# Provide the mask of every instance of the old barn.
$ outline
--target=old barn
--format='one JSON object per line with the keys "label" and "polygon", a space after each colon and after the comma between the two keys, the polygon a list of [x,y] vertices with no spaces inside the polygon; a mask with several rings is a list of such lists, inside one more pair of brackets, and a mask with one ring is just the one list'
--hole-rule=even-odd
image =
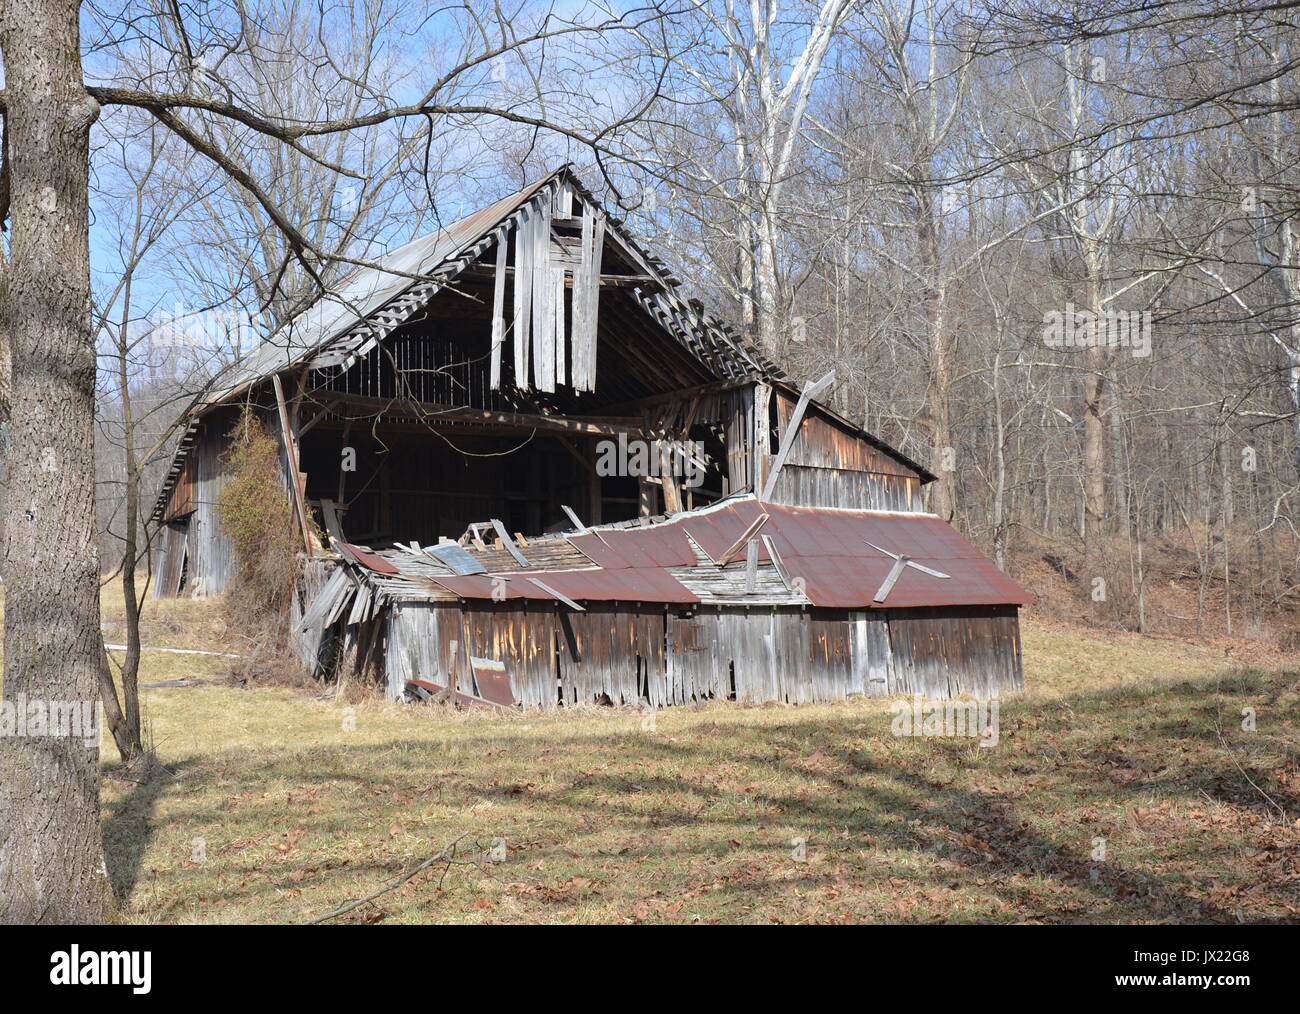
{"label": "old barn", "polygon": [[709,698],[801,702],[898,693],[986,695],[1022,686],[1018,609],[1029,597],[947,523],[921,509],[926,469],[817,401],[831,377],[798,389],[722,321],[682,295],[679,283],[566,168],[355,273],[234,367],[191,413],[152,517],[160,529],[154,564],[158,596],[218,594],[233,578],[233,555],[216,517],[231,426],[245,405],[253,405],[280,440],[286,492],[298,518],[304,562],[291,631],[308,667],[383,679],[391,696],[456,692],[463,699],[548,708],[585,701],[661,706]]}

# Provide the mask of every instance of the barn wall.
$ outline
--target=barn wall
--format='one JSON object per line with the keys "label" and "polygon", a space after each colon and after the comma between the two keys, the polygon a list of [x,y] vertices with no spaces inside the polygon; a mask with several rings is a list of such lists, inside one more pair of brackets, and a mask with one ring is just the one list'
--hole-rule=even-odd
{"label": "barn wall", "polygon": [[922,511],[919,479],[895,475],[792,464],[786,464],[779,474],[770,498],[772,502],[798,506],[816,506],[866,510]]}
{"label": "barn wall", "polygon": [[1014,606],[897,610],[889,613],[889,628],[892,657],[891,693],[916,694],[931,698],[946,698],[963,694],[986,698],[1002,691],[1023,689],[1022,651],[1017,611]]}
{"label": "barn wall", "polygon": [[[871,510],[922,511],[920,478],[915,471],[881,451],[857,433],[810,406],[800,427],[799,435],[790,448],[770,499],[781,504]],[[796,401],[785,390],[773,390],[774,439],[779,440],[793,416]]]}
{"label": "barn wall", "polygon": [[468,642],[472,656],[505,662],[516,697],[526,707],[544,708],[596,702],[627,706],[647,701],[656,708],[708,699],[801,704],[836,701],[860,694],[876,697],[904,694],[938,698],[967,694],[983,698],[1022,688],[1019,628],[1015,607],[877,611],[705,605],[692,610],[594,605],[579,614],[546,603],[403,604],[390,613],[386,665],[390,696],[399,697],[407,679],[426,678],[445,685],[446,673],[455,673],[457,689],[472,693],[463,646]]}
{"label": "barn wall", "polygon": [[[233,554],[230,540],[222,534],[216,512],[218,500],[226,481],[222,458],[226,448],[225,428],[218,415],[204,422],[187,456],[181,478],[176,485],[164,516],[167,523],[157,545],[154,568],[159,576],[178,577],[180,545],[175,532],[184,531],[185,581],[178,593],[197,597],[218,594],[225,590],[233,569]],[[157,580],[154,593],[158,598],[177,595],[176,581]]]}

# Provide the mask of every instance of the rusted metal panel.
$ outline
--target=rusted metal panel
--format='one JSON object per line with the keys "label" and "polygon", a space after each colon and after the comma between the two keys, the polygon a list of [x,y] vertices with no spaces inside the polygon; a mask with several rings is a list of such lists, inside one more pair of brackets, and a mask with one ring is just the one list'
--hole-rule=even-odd
{"label": "rusted metal panel", "polygon": [[[765,512],[764,506],[752,498],[736,501],[721,509],[687,516],[681,523],[691,537],[712,560],[719,561],[752,524]],[[768,559],[765,548],[760,555],[760,559]]]}
{"label": "rusted metal panel", "polygon": [[[700,599],[667,571],[655,568],[615,568],[594,570],[544,572],[544,583],[569,598],[579,601],[639,601],[684,604],[696,603]],[[522,599],[554,601],[555,597],[532,581],[521,579],[527,575],[493,575],[495,576],[435,577],[433,581],[462,598],[503,601]]]}
{"label": "rusted metal panel", "polygon": [[625,566],[636,568],[647,568],[692,565],[696,558],[683,527],[676,523],[671,522],[640,528],[614,529],[601,529],[595,535],[623,561]]}
{"label": "rusted metal panel", "polygon": [[470,662],[479,696],[503,707],[513,707],[516,703],[505,662],[495,659],[487,659],[471,656]]}
{"label": "rusted metal panel", "polygon": [[396,575],[400,572],[397,566],[381,556],[345,542],[338,540],[334,543],[336,549],[346,558],[378,574]]}

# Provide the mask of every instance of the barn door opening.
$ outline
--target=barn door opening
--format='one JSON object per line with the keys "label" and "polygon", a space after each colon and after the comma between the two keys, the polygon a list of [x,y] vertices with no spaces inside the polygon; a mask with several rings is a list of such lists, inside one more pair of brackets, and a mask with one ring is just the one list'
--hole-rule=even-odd
{"label": "barn door opening", "polygon": [[156,576],[155,597],[161,598],[176,597],[185,587],[188,574],[188,535],[190,520],[188,516],[182,519],[168,522],[161,532]]}
{"label": "barn door opening", "polygon": [[851,687],[849,692],[856,694],[864,694],[870,697],[887,697],[894,691],[894,680],[892,658],[886,614],[882,611],[855,611],[851,616],[854,628]]}

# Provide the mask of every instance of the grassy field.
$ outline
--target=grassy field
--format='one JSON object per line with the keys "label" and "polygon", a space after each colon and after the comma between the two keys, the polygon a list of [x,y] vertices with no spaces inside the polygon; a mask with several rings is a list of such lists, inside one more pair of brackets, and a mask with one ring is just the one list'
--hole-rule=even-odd
{"label": "grassy field", "polygon": [[[458,838],[455,857],[343,918],[358,921],[566,922],[809,921],[1294,921],[1300,914],[1300,674],[1280,668],[1225,668],[1224,650],[1043,625],[1025,624],[1026,694],[1001,704],[999,744],[988,750],[967,739],[895,738],[888,703],[861,701],[814,707],[740,707],[723,703],[659,712],[651,729],[634,713],[592,708],[561,715],[486,716],[368,702],[348,707],[303,691],[208,686],[146,691],[145,717],[161,766],[148,777],[120,771],[107,744],[104,821],[109,870],[122,902],[118,918],[129,922],[301,921],[372,891]],[[148,619],[147,643],[221,648],[220,605],[174,601]],[[142,679],[220,678],[230,662],[209,657],[147,655]],[[1242,730],[1242,708],[1255,708],[1256,731]]]}

